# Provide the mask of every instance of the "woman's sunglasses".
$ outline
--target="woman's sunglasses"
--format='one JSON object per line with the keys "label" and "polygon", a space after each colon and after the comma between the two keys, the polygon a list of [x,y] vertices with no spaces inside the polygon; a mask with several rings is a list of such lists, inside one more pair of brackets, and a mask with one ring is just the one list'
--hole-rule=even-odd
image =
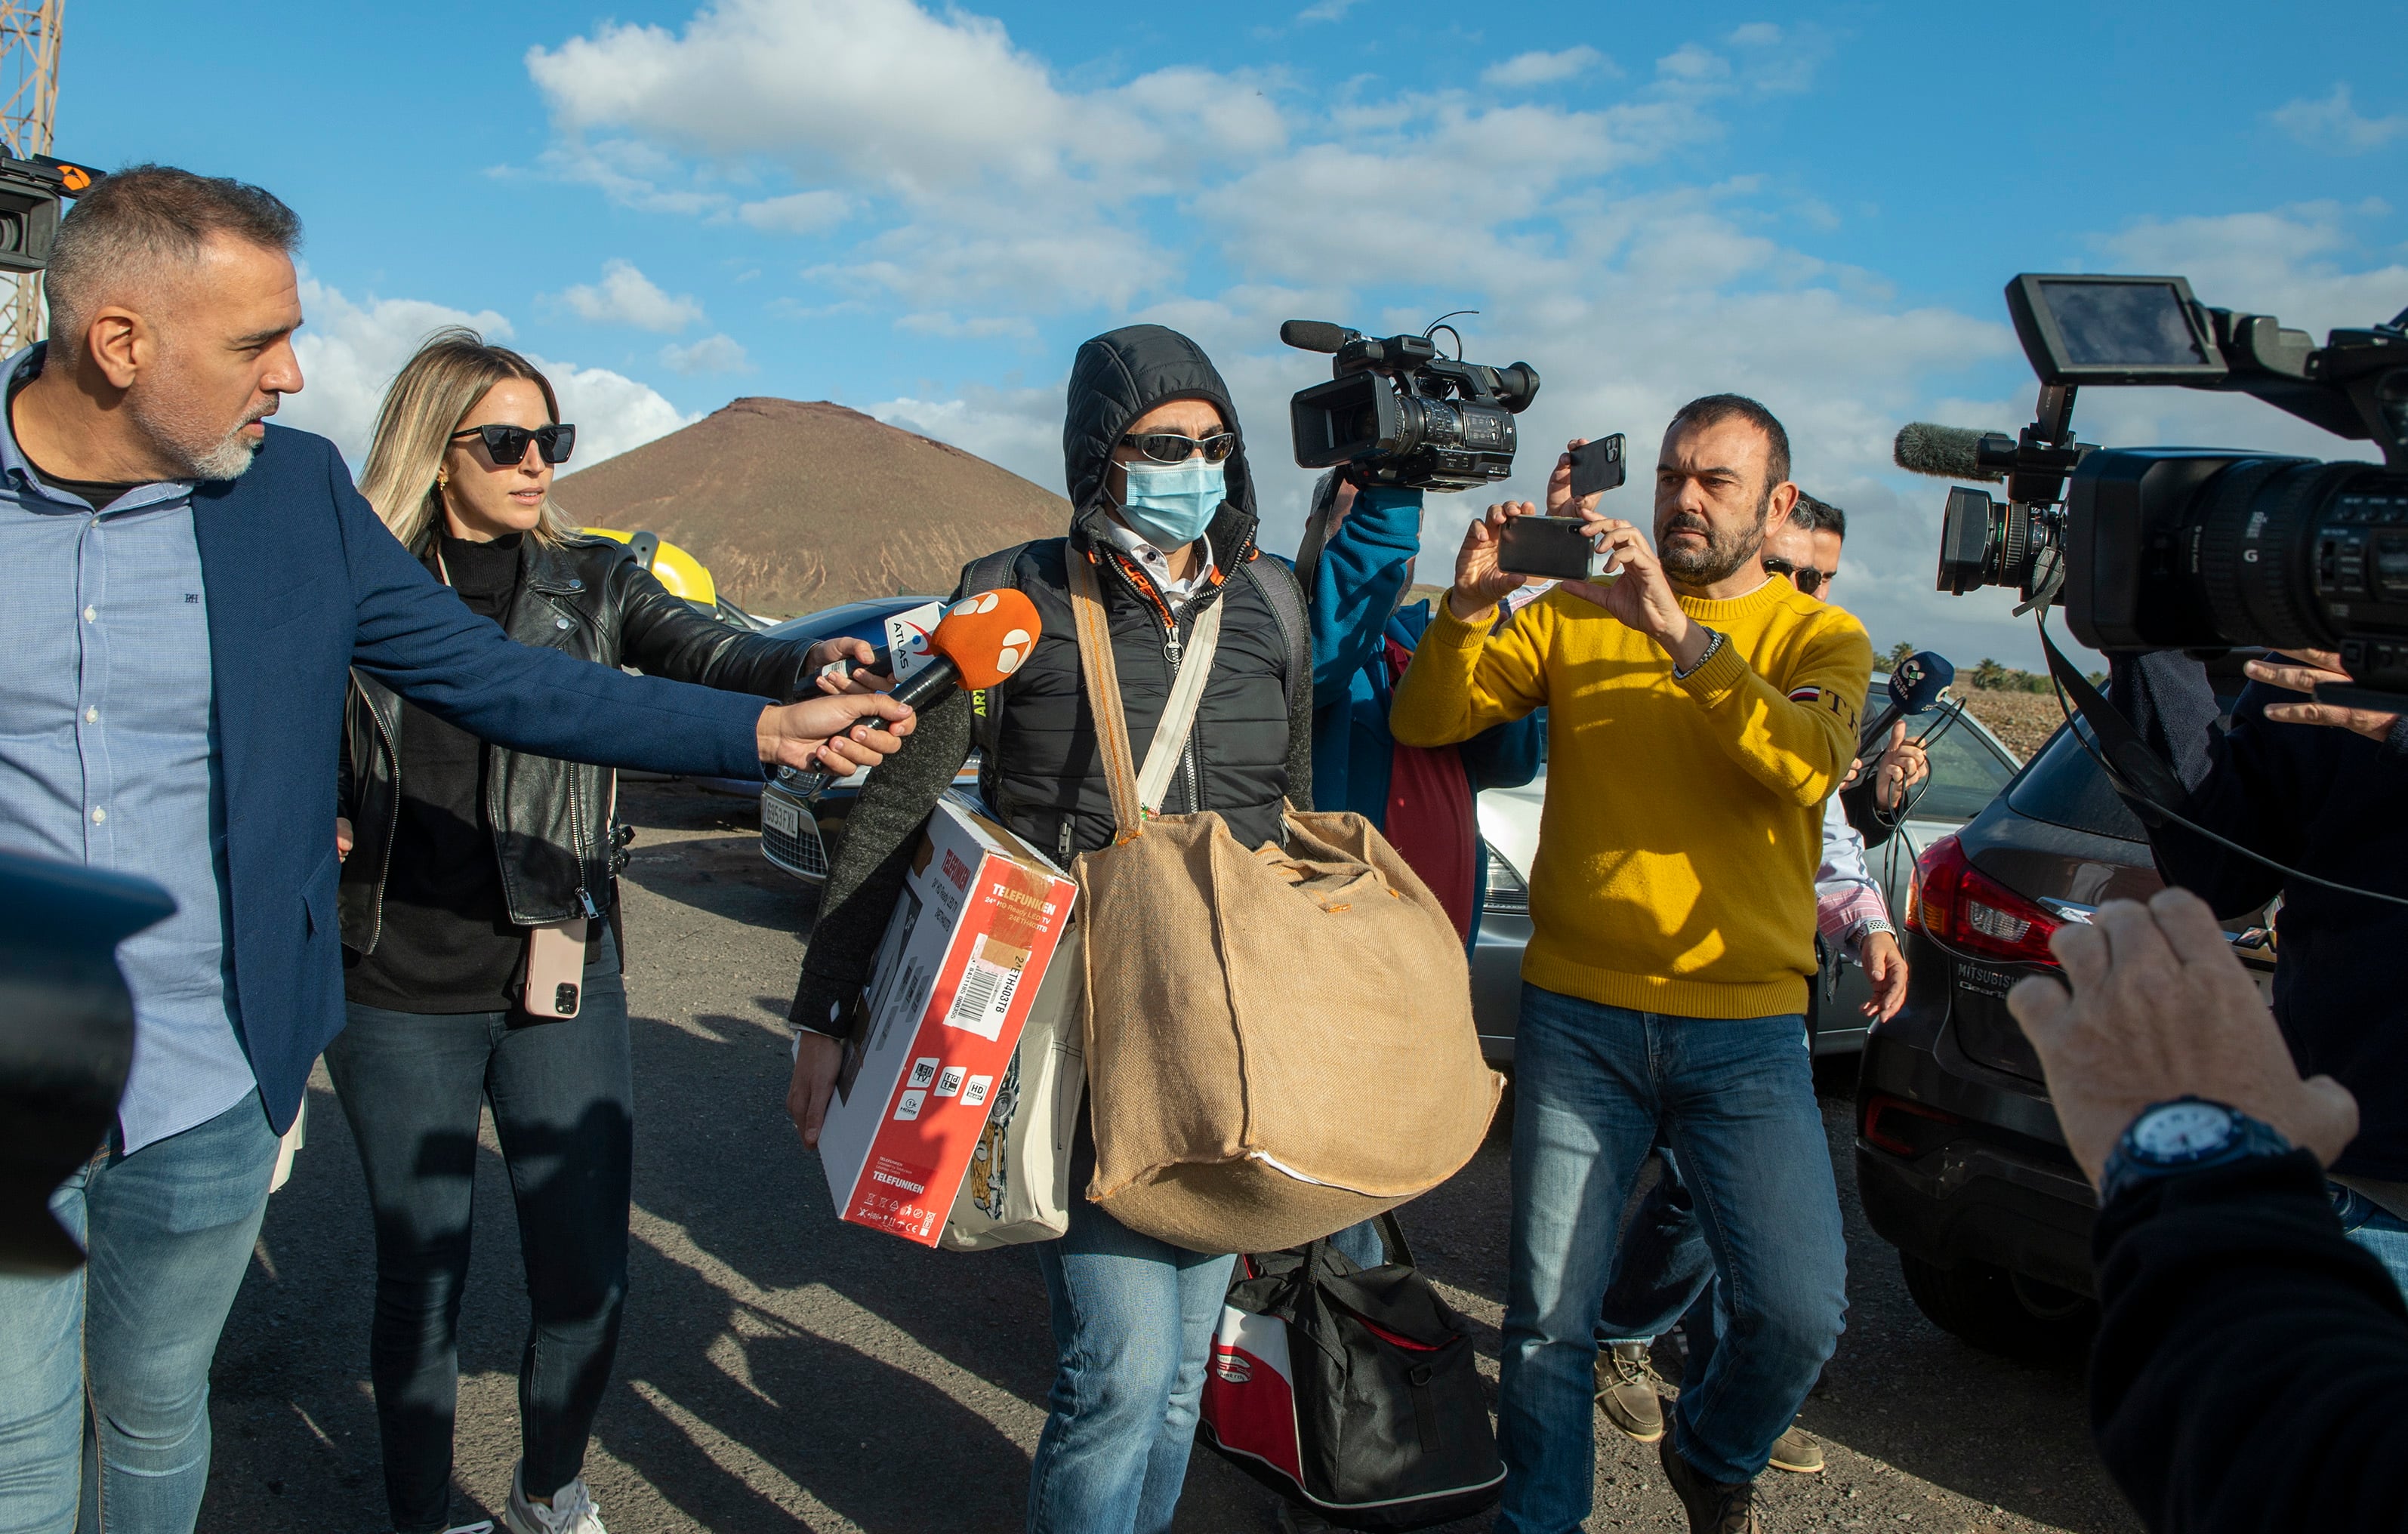
{"label": "woman's sunglasses", "polygon": [[1128,434],[1120,438],[1123,444],[1136,448],[1146,459],[1164,464],[1179,464],[1199,452],[1210,464],[1219,464],[1229,458],[1239,442],[1235,433],[1223,432],[1199,440],[1174,433]]}
{"label": "woman's sunglasses", "polygon": [[531,429],[519,426],[496,423],[469,428],[452,434],[454,442],[472,436],[480,437],[496,466],[507,466],[523,464],[530,440],[538,448],[544,463],[556,466],[569,459],[578,429],[572,424],[557,423]]}
{"label": "woman's sunglasses", "polygon": [[1830,577],[1817,567],[1811,565],[1800,566],[1777,556],[1766,556],[1763,561],[1763,566],[1768,574],[1792,581],[1801,594],[1811,596],[1815,595]]}

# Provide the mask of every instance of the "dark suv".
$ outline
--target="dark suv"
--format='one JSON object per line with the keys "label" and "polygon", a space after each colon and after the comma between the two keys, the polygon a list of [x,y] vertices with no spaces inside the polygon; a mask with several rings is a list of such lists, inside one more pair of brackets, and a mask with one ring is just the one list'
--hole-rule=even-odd
{"label": "dark suv", "polygon": [[[1857,1091],[1856,1168],[1862,1204],[1872,1228],[1899,1249],[1909,1292],[1929,1320],[1977,1345],[2015,1357],[2059,1353],[2082,1344],[2095,1317],[2089,1244],[2096,1198],[2065,1146],[2035,1055],[2005,1006],[2004,996],[2023,977],[2055,968],[2047,939],[2113,897],[2145,898],[2162,887],[2142,828],[2071,728],[2062,727],[1988,807],[1956,834],[1937,839],[1923,852],[1903,923],[1911,976],[1907,1006],[1866,1040]],[[2267,984],[2275,950],[2262,915],[2232,931],[2237,951]]]}

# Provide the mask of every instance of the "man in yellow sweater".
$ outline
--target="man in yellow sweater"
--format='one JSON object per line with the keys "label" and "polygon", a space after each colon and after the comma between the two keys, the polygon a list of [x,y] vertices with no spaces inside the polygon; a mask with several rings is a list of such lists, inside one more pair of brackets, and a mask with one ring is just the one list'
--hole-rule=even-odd
{"label": "man in yellow sweater", "polygon": [[1499,1534],[1570,1534],[1591,1510],[1594,1329],[1623,1207],[1661,1125],[1679,1155],[1725,1284],[1730,1326],[1700,1379],[1687,1383],[1660,1453],[1695,1530],[1752,1529],[1752,1484],[1834,1347],[1845,1305],[1843,1230],[1802,1026],[1813,946],[1822,806],[1855,753],[1871,648],[1856,620],[1763,571],[1762,538],[1795,504],[1786,433],[1758,403],[1716,394],[1684,406],[1667,430],[1657,469],[1654,548],[1631,523],[1589,514],[1593,534],[1619,566],[1610,580],[1564,582],[1491,636],[1495,604],[1526,581],[1497,565],[1498,531],[1531,506],[1496,507],[1466,534],[1450,591],[1397,690],[1390,727],[1398,742],[1437,747],[1547,707],[1549,769],[1517,1040],[1511,1281],[1506,1314],[1500,1436],[1509,1474]]}

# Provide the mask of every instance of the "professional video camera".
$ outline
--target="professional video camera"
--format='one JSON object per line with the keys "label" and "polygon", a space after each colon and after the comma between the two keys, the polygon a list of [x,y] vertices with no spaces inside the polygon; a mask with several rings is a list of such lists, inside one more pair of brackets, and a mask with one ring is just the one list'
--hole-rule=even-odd
{"label": "professional video camera", "polygon": [[[1943,513],[1938,587],[1957,594],[1984,585],[2014,586],[2026,600],[2018,612],[2060,601],[2076,638],[2098,649],[2273,647],[2337,651],[2357,686],[2318,688],[2319,698],[2346,706],[2408,712],[2408,310],[2382,326],[2331,331],[2324,347],[2272,318],[2200,306],[2183,277],[2022,275],[2005,290],[2011,316],[2041,384],[2035,422],[2017,437],[1915,423],[1898,433],[1895,461],[1913,472],[2007,483],[2005,503],[1976,488],[1953,489]],[[2070,420],[2078,386],[2170,385],[2247,394],[2344,437],[2378,443],[2385,466],[2212,449],[2105,450],[2074,441]]]}
{"label": "professional video camera", "polygon": [[62,216],[62,198],[79,194],[99,178],[100,173],[42,154],[22,159],[0,153],[0,271],[36,272],[47,267]]}
{"label": "professional video camera", "polygon": [[[1525,362],[1500,368],[1461,361],[1461,339],[1444,316],[1421,335],[1375,338],[1326,322],[1289,321],[1280,328],[1283,342],[1303,350],[1334,354],[1332,381],[1303,390],[1292,397],[1291,410],[1297,464],[1305,468],[1345,466],[1357,482],[1453,492],[1493,483],[1509,477],[1518,438],[1513,416],[1529,407],[1540,388],[1540,375]],[[1456,356],[1440,357],[1434,335],[1442,329],[1455,337]]]}

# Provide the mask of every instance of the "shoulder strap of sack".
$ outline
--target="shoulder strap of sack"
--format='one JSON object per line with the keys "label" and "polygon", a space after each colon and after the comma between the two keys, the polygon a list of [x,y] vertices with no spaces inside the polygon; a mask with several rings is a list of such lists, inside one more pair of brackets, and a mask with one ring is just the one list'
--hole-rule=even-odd
{"label": "shoulder strap of sack", "polygon": [[1093,558],[1075,547],[1065,551],[1068,588],[1081,662],[1082,678],[1104,767],[1116,825],[1116,844],[1141,835],[1143,815],[1130,741],[1121,703],[1115,657]]}
{"label": "shoulder strap of sack", "polygon": [[1212,664],[1226,602],[1213,602],[1205,609],[1184,648],[1176,679],[1138,777],[1139,798],[1149,813],[1158,813],[1168,784],[1180,763]]}

